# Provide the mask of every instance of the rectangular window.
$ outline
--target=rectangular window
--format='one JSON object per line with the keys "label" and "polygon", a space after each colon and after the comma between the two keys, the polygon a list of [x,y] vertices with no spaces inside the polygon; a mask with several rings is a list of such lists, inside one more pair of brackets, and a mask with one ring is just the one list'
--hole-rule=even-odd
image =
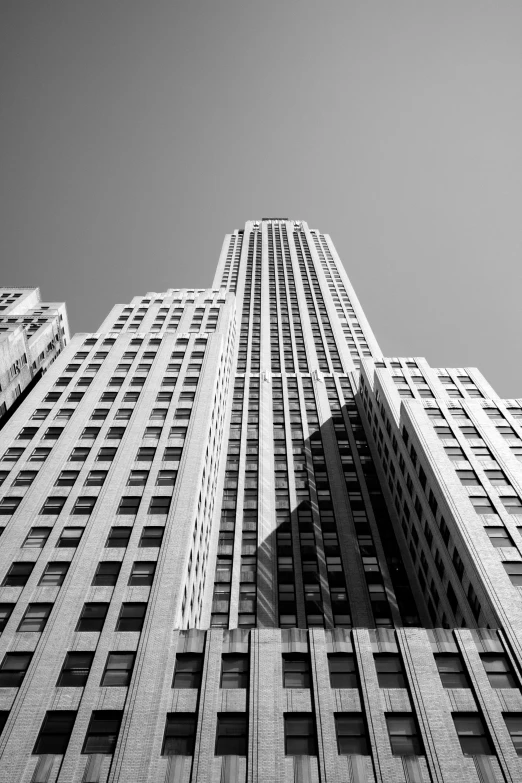
{"label": "rectangular window", "polygon": [[93,470],[89,472],[89,473],[84,483],[87,486],[101,486],[103,485],[107,475],[107,471],[99,470]]}
{"label": "rectangular window", "polygon": [[35,603],[33,604],[29,604],[19,625],[17,631],[25,633],[34,632],[42,632],[44,629],[52,609],[52,604],[40,603]]}
{"label": "rectangular window", "polygon": [[33,751],[33,755],[62,755],[66,752],[74,724],[77,713],[74,711],[54,710],[52,711],[47,711]]}
{"label": "rectangular window", "polygon": [[453,713],[453,719],[463,754],[466,756],[489,755],[493,755],[494,751],[481,716],[476,713]]}
{"label": "rectangular window", "polygon": [[172,687],[178,689],[199,689],[201,682],[203,663],[203,653],[178,653],[176,657],[176,663]]}
{"label": "rectangular window", "polygon": [[127,687],[130,683],[135,657],[135,652],[111,652],[108,656],[105,668],[100,685],[103,687]]}
{"label": "rectangular window", "polygon": [[69,457],[69,461],[73,461],[84,462],[87,458],[90,451],[90,447],[75,447],[72,451]]}
{"label": "rectangular window", "polygon": [[134,562],[131,574],[129,578],[128,584],[134,586],[148,586],[152,585],[156,567],[156,563],[147,561],[139,561]]}
{"label": "rectangular window", "polygon": [[78,632],[100,632],[102,631],[106,616],[108,611],[109,603],[101,602],[88,602],[90,603],[85,603],[83,608],[75,630]]}
{"label": "rectangular window", "polygon": [[117,513],[121,515],[137,515],[141,499],[141,496],[132,496],[128,495],[122,497],[118,506]]}
{"label": "rectangular window", "polygon": [[117,561],[101,561],[98,565],[95,575],[92,582],[92,586],[113,586],[116,584],[121,567],[121,562]]}
{"label": "rectangular window", "polygon": [[127,483],[128,486],[145,486],[149,475],[149,470],[132,470],[129,476]]}
{"label": "rectangular window", "polygon": [[153,461],[155,455],[156,449],[155,447],[140,447],[137,454],[136,459],[138,461],[149,462]]}
{"label": "rectangular window", "polygon": [[113,461],[116,454],[116,448],[112,447],[104,447],[99,449],[96,459],[97,461],[108,462]]}
{"label": "rectangular window", "polygon": [[366,728],[362,713],[338,713],[334,714],[338,751],[339,755],[370,755],[370,751]]}
{"label": "rectangular window", "polygon": [[142,630],[144,621],[147,604],[145,603],[133,603],[129,602],[123,604],[118,618],[115,630],[119,632],[126,632],[130,631],[135,632],[139,632]]}
{"label": "rectangular window", "polygon": [[95,710],[92,714],[82,752],[84,754],[95,754],[112,755],[114,752],[120,728],[122,716],[122,711],[102,710]]}
{"label": "rectangular window", "polygon": [[34,567],[34,563],[15,562],[10,566],[9,570],[2,583],[2,586],[15,587],[20,587],[25,586]]}
{"label": "rectangular window", "polygon": [[312,713],[284,713],[285,742],[285,755],[290,756],[300,756],[302,755],[317,756],[317,744],[314,718]]}
{"label": "rectangular window", "polygon": [[169,496],[153,496],[150,501],[149,509],[148,510],[148,514],[161,515],[167,515],[170,507],[171,497]]}
{"label": "rectangular window", "polygon": [[518,756],[522,756],[522,713],[504,713],[503,717],[514,746],[516,752]]}
{"label": "rectangular window", "polygon": [[39,513],[43,515],[58,515],[62,509],[65,503],[66,499],[65,497],[48,497],[41,508]]}
{"label": "rectangular window", "polygon": [[39,582],[39,586],[61,586],[63,583],[69,567],[70,563],[66,562],[53,562],[48,564]]}
{"label": "rectangular window", "polygon": [[503,561],[502,564],[511,581],[514,586],[518,587],[522,586],[522,561]]}
{"label": "rectangular window", "polygon": [[9,603],[2,603],[0,606],[0,633],[4,631],[8,621],[12,613],[15,604]]}
{"label": "rectangular window", "polygon": [[299,689],[304,688],[310,688],[310,665],[308,655],[299,653],[283,654],[283,687]]}
{"label": "rectangular window", "polygon": [[142,531],[141,537],[139,543],[139,547],[152,548],[157,548],[161,547],[164,533],[164,527],[158,526],[145,526]]}
{"label": "rectangular window", "polygon": [[505,654],[485,653],[480,655],[485,670],[492,688],[499,689],[517,688],[518,686],[512,669],[509,660]]}
{"label": "rectangular window", "polygon": [[232,653],[222,654],[222,666],[220,687],[224,689],[249,688],[249,658],[248,654]]}
{"label": "rectangular window", "polygon": [[0,688],[11,688],[20,686],[24,678],[32,658],[32,653],[8,653],[5,656],[0,667]]}
{"label": "rectangular window", "polygon": [[0,515],[4,515],[9,516],[13,515],[20,503],[22,498],[18,497],[4,497],[0,502]]}
{"label": "rectangular window", "polygon": [[380,653],[374,655],[375,664],[380,688],[406,688],[406,683],[402,664],[399,654],[394,654]]}
{"label": "rectangular window", "polygon": [[85,515],[87,516],[91,514],[94,508],[97,498],[88,496],[84,496],[82,497],[78,497],[75,503],[71,513],[74,515]]}
{"label": "rectangular window", "polygon": [[113,526],[110,530],[109,535],[104,546],[107,548],[126,548],[130,538],[132,528],[127,526]]}
{"label": "rectangular window", "polygon": [[84,687],[87,681],[94,657],[94,652],[69,652],[66,656],[62,669],[57,682],[57,687]]}
{"label": "rectangular window", "polygon": [[353,654],[338,653],[328,654],[328,660],[330,679],[330,684],[332,688],[350,689],[357,688],[358,686],[355,658]]}
{"label": "rectangular window", "polygon": [[23,548],[43,548],[52,529],[48,527],[32,527],[23,544]]}
{"label": "rectangular window", "polygon": [[386,718],[387,726],[392,753],[394,756],[418,756],[424,754],[422,742],[417,727],[415,719],[412,714],[406,713],[387,713]]}
{"label": "rectangular window", "polygon": [[58,548],[74,548],[78,547],[79,543],[85,529],[81,527],[64,527],[56,546]]}
{"label": "rectangular window", "polygon": [[438,669],[442,684],[444,688],[470,688],[469,680],[461,658],[458,654],[443,653],[435,654],[435,661]]}
{"label": "rectangular window", "polygon": [[246,756],[247,752],[247,740],[248,736],[247,725],[247,715],[244,713],[225,713],[218,713],[216,735],[215,756],[228,756],[233,755],[242,756]]}
{"label": "rectangular window", "polygon": [[73,486],[79,474],[79,471],[65,470],[67,471],[61,471],[55,483],[55,486]]}
{"label": "rectangular window", "polygon": [[162,756],[192,756],[194,752],[196,733],[196,714],[192,713],[168,713],[167,716],[162,751]]}

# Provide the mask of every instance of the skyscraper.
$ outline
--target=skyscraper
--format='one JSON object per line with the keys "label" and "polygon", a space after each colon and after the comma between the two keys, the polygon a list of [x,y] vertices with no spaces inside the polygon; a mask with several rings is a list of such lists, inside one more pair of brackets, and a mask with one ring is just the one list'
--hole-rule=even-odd
{"label": "skyscraper", "polygon": [[4,428],[1,458],[0,655],[0,781],[30,783],[244,783],[348,783],[493,782],[522,780],[522,602],[522,526],[522,400],[500,400],[476,368],[432,369],[423,358],[384,358],[330,238],[300,221],[267,217],[225,237],[212,289],[153,292],[113,309],[95,334],[77,334]]}
{"label": "skyscraper", "polygon": [[65,346],[69,339],[69,330],[65,303],[42,303],[39,289],[17,288],[0,288],[0,427],[7,419],[7,413],[13,405],[20,403]]}

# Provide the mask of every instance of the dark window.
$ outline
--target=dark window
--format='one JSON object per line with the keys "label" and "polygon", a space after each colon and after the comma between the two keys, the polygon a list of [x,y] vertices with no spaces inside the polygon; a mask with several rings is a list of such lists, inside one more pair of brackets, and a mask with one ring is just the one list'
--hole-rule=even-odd
{"label": "dark window", "polygon": [[157,548],[161,547],[164,533],[164,527],[158,526],[145,526],[142,531],[141,537],[139,543],[139,547]]}
{"label": "dark window", "polygon": [[108,462],[113,461],[116,454],[116,447],[104,447],[99,449],[96,459],[98,461]]}
{"label": "dark window", "polygon": [[4,729],[8,719],[9,715],[9,711],[5,710],[0,710],[0,735],[1,735]]}
{"label": "dark window", "polygon": [[247,717],[245,713],[218,713],[217,723],[215,753],[216,756],[226,756],[231,755],[246,756],[247,752]]}
{"label": "dark window", "polygon": [[149,470],[132,470],[127,481],[127,485],[132,486],[143,486],[146,484],[149,474]]}
{"label": "dark window", "polygon": [[65,527],[62,532],[56,546],[58,548],[74,548],[78,547],[79,543],[85,529],[81,527]]}
{"label": "dark window", "polygon": [[88,603],[85,603],[77,625],[75,630],[78,632],[101,632],[103,627],[108,610],[109,604],[104,602],[92,602]]}
{"label": "dark window", "polygon": [[156,562],[138,561],[133,563],[132,571],[128,583],[129,585],[140,586],[148,586],[152,585],[156,567]]}
{"label": "dark window", "polygon": [[143,626],[147,603],[138,603],[130,602],[122,604],[115,630],[120,632],[127,631],[141,631]]}
{"label": "dark window", "polygon": [[14,608],[15,604],[6,603],[2,603],[0,606],[0,633],[3,632]]}
{"label": "dark window", "polygon": [[435,660],[440,676],[442,684],[444,688],[470,688],[469,680],[461,659],[459,655],[453,654],[440,653],[435,655]]}
{"label": "dark window", "polygon": [[79,474],[79,471],[67,471],[61,471],[58,478],[55,483],[55,486],[73,486]]}
{"label": "dark window", "polygon": [[69,457],[69,461],[77,461],[84,462],[87,458],[90,451],[90,447],[75,447],[72,451]]}
{"label": "dark window", "polygon": [[65,753],[68,745],[73,728],[76,716],[76,711],[54,710],[46,713],[40,732],[33,751],[33,755],[61,755]]}
{"label": "dark window", "polygon": [[20,687],[29,666],[32,657],[32,653],[8,653],[5,656],[0,667],[0,688]]}
{"label": "dark window", "polygon": [[37,471],[20,471],[12,485],[15,486],[30,486],[33,482],[37,474]]}
{"label": "dark window", "polygon": [[103,485],[107,475],[107,471],[99,470],[93,470],[89,472],[89,473],[84,483],[88,486],[101,486]]}
{"label": "dark window", "polygon": [[66,562],[53,562],[48,564],[38,584],[41,586],[61,586],[63,583],[69,567],[70,563]]}
{"label": "dark window", "polygon": [[18,632],[40,632],[44,629],[51,611],[52,609],[52,604],[35,603],[33,604],[29,604],[18,627]]}
{"label": "dark window", "polygon": [[41,514],[54,515],[58,515],[62,509],[65,503],[66,498],[62,497],[48,497],[44,503],[39,513]]}
{"label": "dark window", "polygon": [[194,753],[196,730],[196,715],[193,713],[168,713],[167,715],[162,752],[162,756],[192,756]]}
{"label": "dark window", "polygon": [[24,586],[28,580],[34,567],[34,563],[15,562],[11,566],[1,585],[13,587]]}
{"label": "dark window", "polygon": [[392,754],[398,756],[414,756],[423,755],[424,752],[422,742],[413,715],[406,713],[395,713],[385,715],[386,719]]}
{"label": "dark window", "polygon": [[129,541],[132,529],[131,527],[123,526],[114,526],[116,527],[111,527],[110,532],[105,545],[106,548],[126,548]]}
{"label": "dark window", "polygon": [[508,548],[514,546],[506,528],[502,526],[488,526],[484,528],[492,544],[496,548]]}
{"label": "dark window", "polygon": [[299,653],[283,654],[283,686],[286,688],[310,688],[310,667],[308,655]]}
{"label": "dark window", "polygon": [[398,654],[387,654],[383,653],[374,655],[376,669],[380,688],[405,688],[406,684],[402,664]]}
{"label": "dark window", "polygon": [[131,515],[136,515],[139,507],[141,498],[138,496],[123,496],[120,501],[117,512],[118,514]]}
{"label": "dark window", "polygon": [[462,751],[465,756],[488,755],[493,755],[494,751],[482,719],[477,713],[453,713],[453,718]]}
{"label": "dark window", "polygon": [[166,515],[169,510],[171,500],[171,496],[153,496],[150,501],[148,512],[150,514],[155,514]]}
{"label": "dark window", "polygon": [[503,715],[505,722],[516,752],[518,756],[522,756],[522,713],[505,713]]}
{"label": "dark window", "polygon": [[172,688],[180,689],[196,689],[200,687],[202,674],[203,660],[203,653],[179,653],[176,657],[176,662]]}
{"label": "dark window", "polygon": [[341,755],[370,755],[369,744],[363,715],[360,713],[338,713],[334,715],[336,729],[338,752]]}
{"label": "dark window", "polygon": [[121,723],[122,715],[122,711],[102,710],[93,711],[82,751],[83,754],[99,754],[110,755],[114,753]]}
{"label": "dark window", "polygon": [[480,656],[489,680],[491,687],[496,689],[509,688],[514,688],[518,687],[509,660],[505,654],[485,653]]}
{"label": "dark window", "polygon": [[285,713],[284,717],[285,739],[285,755],[290,756],[310,755],[313,756],[317,755],[317,744],[314,719],[312,713]]}
{"label": "dark window", "polygon": [[137,454],[136,459],[138,461],[146,461],[150,462],[153,461],[155,455],[156,449],[155,447],[140,447]]}
{"label": "dark window", "polygon": [[21,501],[21,498],[15,497],[7,497],[0,500],[0,515],[13,515]]}
{"label": "dark window", "polygon": [[107,661],[100,685],[104,687],[121,687],[129,685],[134,664],[135,656],[135,652],[113,652],[108,655]]}
{"label": "dark window", "polygon": [[222,666],[220,687],[226,689],[245,688],[249,688],[249,658],[248,654],[228,653],[222,655]]}
{"label": "dark window", "polygon": [[62,669],[57,682],[57,687],[83,687],[87,681],[94,657],[94,652],[69,652],[66,656]]}
{"label": "dark window", "polygon": [[358,687],[357,675],[356,671],[355,658],[353,654],[338,653],[328,654],[328,661],[330,677],[330,683],[332,688],[342,688],[349,689]]}
{"label": "dark window", "polygon": [[176,470],[160,470],[157,477],[156,484],[158,486],[173,486],[176,480],[177,472]]}
{"label": "dark window", "polygon": [[92,586],[113,586],[116,584],[121,567],[121,562],[117,561],[101,561],[98,565],[95,575],[92,582]]}

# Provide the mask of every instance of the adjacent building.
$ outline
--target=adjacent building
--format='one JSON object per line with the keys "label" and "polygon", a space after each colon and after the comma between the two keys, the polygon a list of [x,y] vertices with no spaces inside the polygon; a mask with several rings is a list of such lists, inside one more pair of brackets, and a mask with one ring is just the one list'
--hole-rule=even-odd
{"label": "adjacent building", "polygon": [[522,780],[522,465],[522,400],[501,400],[476,368],[431,368],[423,358],[384,358],[329,236],[293,219],[264,217],[225,237],[212,289],[154,291],[114,307],[96,333],[76,334],[2,430],[0,509],[0,781],[30,783],[319,783],[491,783]]}
{"label": "adjacent building", "polygon": [[39,289],[17,288],[0,288],[0,428],[7,419],[7,414],[14,404],[19,404],[62,350],[70,339],[68,323],[65,303],[42,303]]}

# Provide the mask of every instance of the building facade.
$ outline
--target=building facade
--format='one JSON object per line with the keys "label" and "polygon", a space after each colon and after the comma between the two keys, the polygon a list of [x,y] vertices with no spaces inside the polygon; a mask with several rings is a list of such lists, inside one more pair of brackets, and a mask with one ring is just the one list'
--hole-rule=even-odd
{"label": "building facade", "polygon": [[20,404],[42,375],[63,349],[70,339],[67,315],[65,303],[42,303],[39,289],[17,288],[0,288],[0,428],[6,422],[8,411],[16,404]]}
{"label": "building facade", "polygon": [[522,780],[522,465],[522,400],[501,400],[476,368],[433,369],[421,358],[384,358],[329,236],[294,220],[266,217],[225,237],[212,289],[154,291],[113,308],[97,332],[75,336],[3,428],[0,458],[0,782],[5,783],[319,783],[496,783]]}

